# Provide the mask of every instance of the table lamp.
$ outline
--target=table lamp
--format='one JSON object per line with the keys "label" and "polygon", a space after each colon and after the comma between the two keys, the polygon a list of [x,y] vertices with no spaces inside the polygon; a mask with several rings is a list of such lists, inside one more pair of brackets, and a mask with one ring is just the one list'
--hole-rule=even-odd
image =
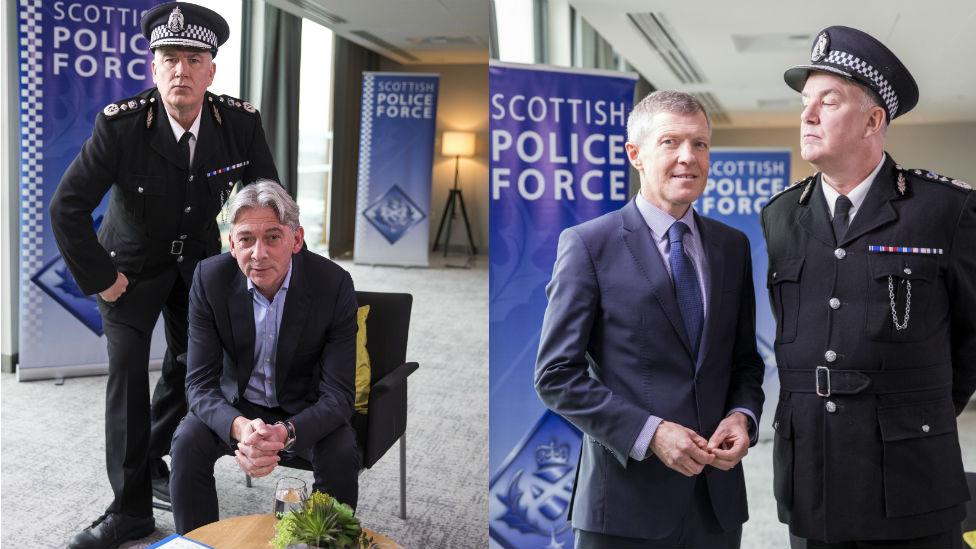
{"label": "table lamp", "polygon": [[477,250],[474,244],[469,222],[460,187],[459,170],[459,157],[472,157],[475,152],[475,136],[474,132],[446,131],[442,134],[442,156],[455,156],[455,168],[454,185],[450,190],[434,243],[432,251],[437,251],[446,220],[447,222],[447,230],[444,236],[444,256],[447,256],[451,234],[452,223],[456,216],[457,203],[459,203],[467,234],[470,255],[477,255]]}

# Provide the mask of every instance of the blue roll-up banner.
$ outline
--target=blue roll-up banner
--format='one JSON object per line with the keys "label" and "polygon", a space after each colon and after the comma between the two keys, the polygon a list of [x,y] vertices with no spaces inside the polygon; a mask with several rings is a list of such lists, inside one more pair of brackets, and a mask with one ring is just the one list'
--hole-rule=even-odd
{"label": "blue roll-up banner", "polygon": [[354,263],[428,267],[429,217],[439,75],[433,74],[378,72],[363,72],[361,127],[354,251]]}
{"label": "blue roll-up banner", "polygon": [[628,199],[629,166],[625,149],[627,117],[632,107],[636,75],[605,71],[583,71],[541,66],[491,63],[489,69],[490,154],[489,359],[489,464],[490,468],[489,525],[492,546],[512,549],[554,546],[569,548],[573,545],[567,514],[581,442],[581,434],[564,419],[544,409],[533,388],[533,372],[547,299],[544,290],[551,277],[560,230],[622,207]]}
{"label": "blue roll-up banner", "polygon": [[[110,102],[133,96],[151,85],[151,54],[138,26],[143,13],[157,3],[149,0],[102,2],[79,0],[71,2],[43,2],[39,0],[19,0],[18,17],[20,93],[20,167],[21,213],[19,352],[18,379],[32,379],[69,375],[84,375],[107,371],[107,357],[100,316],[94,296],[82,295],[56,247],[46,209],[61,177],[91,133],[97,114]],[[159,324],[151,356],[160,358],[164,347]],[[94,213],[93,223],[99,223],[106,201]]]}
{"label": "blue roll-up banner", "polygon": [[[756,294],[757,314],[756,318],[757,346],[766,366],[764,389],[766,395],[778,395],[779,387],[773,343],[775,336],[775,325],[766,290],[767,252],[758,214],[772,196],[789,185],[791,154],[790,149],[744,149],[715,147],[710,152],[710,170],[705,190],[694,206],[699,214],[721,221],[744,232],[750,240],[753,268],[753,281]],[[777,398],[766,398],[762,418],[772,418]],[[760,421],[760,436],[766,438],[772,435],[771,420]]]}

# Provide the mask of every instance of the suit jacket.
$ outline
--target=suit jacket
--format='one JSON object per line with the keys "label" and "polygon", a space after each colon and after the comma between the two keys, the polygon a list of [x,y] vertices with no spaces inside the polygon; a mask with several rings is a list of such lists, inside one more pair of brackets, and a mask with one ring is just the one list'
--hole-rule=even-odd
{"label": "suit jacket", "polygon": [[[973,192],[929,171],[900,169],[888,155],[841,242],[835,240],[819,173],[771,199],[761,214],[769,256],[768,289],[777,325],[775,348],[782,389],[775,417],[774,488],[781,518],[799,536],[830,541],[912,538],[934,534],[956,526],[964,515],[963,503],[968,498],[955,421],[976,387],[976,199]],[[831,396],[817,396],[814,370],[819,366],[830,370]],[[895,328],[892,305],[901,328]]]}
{"label": "suit jacket", "polygon": [[[295,452],[305,450],[340,426],[348,423],[353,413],[357,322],[355,293],[350,275],[330,260],[304,249],[292,257],[292,272],[279,332],[276,354],[275,389],[279,406],[290,414],[296,433]],[[186,389],[189,409],[232,447],[230,436],[232,421],[242,414],[234,407],[243,396],[254,367],[255,332],[252,294],[248,291],[246,279],[232,256],[227,253],[201,261],[194,275],[190,296]]]}
{"label": "suit jacket", "polygon": [[[573,527],[604,534],[640,538],[659,538],[671,533],[688,508],[696,481],[667,468],[653,454],[641,462],[627,457],[650,414],[693,429],[707,439],[730,410],[739,406],[754,412],[758,421],[763,401],[762,384],[764,366],[756,350],[754,294],[749,243],[742,233],[713,220],[696,216],[710,273],[708,311],[698,361],[694,362],[670,276],[634,201],[620,209],[562,232],[552,279],[547,288],[548,300],[535,373],[535,387],[544,403],[583,431],[584,437],[571,514]],[[748,519],[742,467],[725,472],[709,467],[704,473],[719,523],[728,530]]]}
{"label": "suit jacket", "polygon": [[[52,229],[61,252],[80,289],[86,294],[101,292],[115,282],[117,270],[135,282],[175,269],[189,285],[197,261],[220,252],[219,233],[214,219],[237,181],[247,184],[258,178],[277,179],[277,173],[262,129],[260,116],[251,106],[229,97],[206,92],[192,168],[186,165],[156,88],[150,88],[133,98],[109,105],[96,119],[92,134],[65,172],[50,205]],[[140,303],[140,307],[128,307],[132,315],[140,316],[127,321],[152,328],[167,293],[157,292],[157,303]],[[96,235],[90,215],[111,188],[107,211]]]}

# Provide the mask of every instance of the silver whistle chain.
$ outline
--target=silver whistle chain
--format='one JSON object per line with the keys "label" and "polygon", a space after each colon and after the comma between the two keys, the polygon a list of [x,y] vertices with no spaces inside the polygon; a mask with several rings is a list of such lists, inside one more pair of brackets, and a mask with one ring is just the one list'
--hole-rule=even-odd
{"label": "silver whistle chain", "polygon": [[910,307],[911,303],[911,284],[910,280],[905,279],[906,285],[906,303],[903,323],[899,323],[896,311],[895,295],[894,291],[893,278],[890,274],[888,277],[888,287],[892,319],[896,330],[903,330],[908,327]]}

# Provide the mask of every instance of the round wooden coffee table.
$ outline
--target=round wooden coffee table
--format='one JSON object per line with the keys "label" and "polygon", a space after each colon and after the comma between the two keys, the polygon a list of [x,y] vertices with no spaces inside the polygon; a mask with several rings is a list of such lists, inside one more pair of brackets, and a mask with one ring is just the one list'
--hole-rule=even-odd
{"label": "round wooden coffee table", "polygon": [[[197,528],[184,536],[217,549],[273,549],[269,542],[274,537],[274,527],[276,520],[272,514],[256,514],[225,519]],[[381,549],[402,549],[400,545],[387,537],[365,528],[367,533]]]}

